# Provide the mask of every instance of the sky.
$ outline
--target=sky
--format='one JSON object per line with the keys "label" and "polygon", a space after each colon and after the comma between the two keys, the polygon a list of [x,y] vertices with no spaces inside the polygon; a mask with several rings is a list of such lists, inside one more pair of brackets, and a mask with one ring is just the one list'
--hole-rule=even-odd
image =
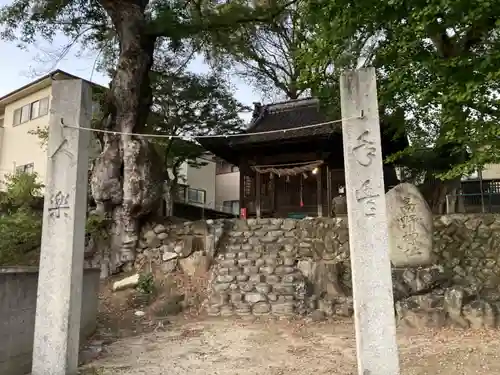
{"label": "sky", "polygon": [[[43,40],[25,50],[20,49],[15,43],[10,43],[0,40],[0,83],[0,97],[18,88],[31,82],[55,69],[60,69],[76,76],[108,87],[110,78],[94,70],[96,54],[91,51],[85,52],[82,56],[78,56],[78,50],[69,53],[63,60],[56,64],[49,53],[57,50],[57,46],[64,46],[65,37],[61,37],[55,40],[55,45],[50,45]],[[259,95],[250,86],[235,77],[231,82],[236,99],[248,106],[253,107],[252,103],[261,100]],[[189,70],[198,73],[208,72],[208,68],[201,57],[190,63]],[[0,0],[0,6],[8,4],[11,0]],[[248,121],[251,116],[250,112],[241,116]]]}

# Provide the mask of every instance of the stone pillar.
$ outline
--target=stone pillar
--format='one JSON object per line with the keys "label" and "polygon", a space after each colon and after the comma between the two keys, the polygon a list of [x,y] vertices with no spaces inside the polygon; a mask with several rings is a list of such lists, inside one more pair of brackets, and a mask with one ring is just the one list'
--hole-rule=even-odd
{"label": "stone pillar", "polygon": [[91,127],[92,105],[91,85],[81,80],[62,80],[52,82],[52,97],[50,113],[47,176],[44,207],[43,225],[33,354],[32,375],[73,375],[77,373],[79,346],[79,335],[84,255],[85,227],[87,208],[87,196],[88,152],[90,141],[90,132],[64,127],[63,125]]}
{"label": "stone pillar", "polygon": [[399,375],[399,369],[390,260],[389,255],[388,225],[384,187],[381,144],[375,73],[374,68],[342,73],[340,84],[341,93],[342,125],[349,233],[349,237],[356,333],[358,371],[359,375]]}

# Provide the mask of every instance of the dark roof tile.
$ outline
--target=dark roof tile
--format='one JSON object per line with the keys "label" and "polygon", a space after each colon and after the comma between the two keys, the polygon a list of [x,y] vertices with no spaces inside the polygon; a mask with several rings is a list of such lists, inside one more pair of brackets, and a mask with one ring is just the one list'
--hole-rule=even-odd
{"label": "dark roof tile", "polygon": [[328,117],[320,110],[319,100],[312,98],[300,99],[265,105],[260,107],[260,115],[255,117],[246,133],[252,133],[294,128],[321,123],[329,121]]}

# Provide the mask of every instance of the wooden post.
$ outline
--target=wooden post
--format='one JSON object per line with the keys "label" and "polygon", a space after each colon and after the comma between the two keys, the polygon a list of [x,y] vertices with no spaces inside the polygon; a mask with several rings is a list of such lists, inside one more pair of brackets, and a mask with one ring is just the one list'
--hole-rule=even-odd
{"label": "wooden post", "polygon": [[317,188],[317,214],[318,218],[323,216],[323,209],[322,204],[323,206],[322,197],[322,174],[323,170],[322,166],[319,166],[316,174]]}
{"label": "wooden post", "polygon": [[332,191],[331,193],[332,188],[331,173],[329,165],[326,166],[327,190],[327,217],[331,217],[332,211]]}
{"label": "wooden post", "polygon": [[257,171],[255,171],[256,175],[255,182],[255,196],[256,214],[257,218],[261,218],[261,174]]}
{"label": "wooden post", "polygon": [[245,180],[246,168],[242,168],[240,164],[239,181],[239,185],[240,183],[239,190],[239,204],[240,216],[243,208],[246,208],[245,204],[246,200],[245,193]]}
{"label": "wooden post", "polygon": [[271,174],[269,175],[270,181],[270,208],[273,213],[276,211],[276,179],[278,177],[272,174]]}
{"label": "wooden post", "polygon": [[377,97],[375,68],[344,72],[340,79],[342,127],[348,213],[349,237],[356,333],[358,374],[363,375],[400,375],[397,345],[390,258],[389,253],[388,226],[383,175],[381,141]]}

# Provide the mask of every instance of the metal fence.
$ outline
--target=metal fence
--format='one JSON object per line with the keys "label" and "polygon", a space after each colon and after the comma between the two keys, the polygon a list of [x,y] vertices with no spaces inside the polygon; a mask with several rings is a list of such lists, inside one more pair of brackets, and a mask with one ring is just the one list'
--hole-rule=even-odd
{"label": "metal fence", "polygon": [[202,189],[191,188],[187,186],[182,185],[178,187],[176,202],[191,204],[200,205],[206,205],[206,191]]}
{"label": "metal fence", "polygon": [[456,194],[447,196],[447,213],[500,213],[500,180],[474,180],[472,181],[466,181],[462,182],[460,191]]}

